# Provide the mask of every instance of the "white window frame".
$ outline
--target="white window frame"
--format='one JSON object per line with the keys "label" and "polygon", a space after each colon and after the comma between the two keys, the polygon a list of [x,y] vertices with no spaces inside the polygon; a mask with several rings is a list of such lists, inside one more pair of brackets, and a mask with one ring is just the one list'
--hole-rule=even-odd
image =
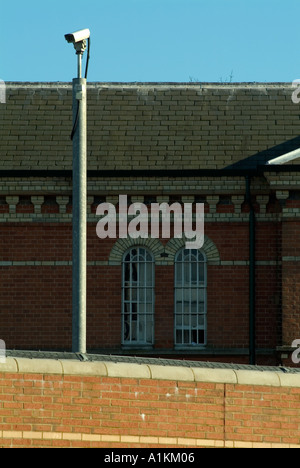
{"label": "white window frame", "polygon": [[[183,248],[176,254],[175,260],[174,283],[174,338],[175,348],[205,347],[207,344],[207,259],[205,253],[201,250],[192,249],[190,250]],[[192,273],[193,264],[196,264],[196,279],[195,276],[195,268]],[[199,338],[203,335],[203,339]]]}
{"label": "white window frame", "polygon": [[147,248],[139,246],[133,246],[123,254],[122,269],[122,345],[125,347],[153,347],[154,343],[154,320],[155,286],[155,263],[153,254]]}

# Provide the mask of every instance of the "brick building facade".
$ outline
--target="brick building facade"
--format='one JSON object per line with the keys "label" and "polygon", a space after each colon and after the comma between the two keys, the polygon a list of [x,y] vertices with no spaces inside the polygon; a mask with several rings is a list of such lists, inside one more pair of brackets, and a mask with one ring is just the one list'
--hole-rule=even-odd
{"label": "brick building facade", "polygon": [[[300,261],[300,170],[296,159],[284,165],[266,165],[267,161],[299,148],[299,106],[292,102],[293,87],[287,84],[215,84],[96,84],[88,84],[88,191],[87,346],[89,351],[225,361],[249,362],[249,352],[255,362],[268,364],[291,363],[289,356],[292,342],[300,336],[299,305]],[[0,173],[0,337],[9,349],[69,350],[71,346],[72,315],[72,145],[70,138],[72,123],[72,89],[70,84],[32,84],[6,83],[6,102],[0,105],[0,151],[2,163]],[[104,200],[117,206],[119,194],[127,194],[129,202],[205,203],[205,242],[200,251],[185,252],[183,239],[98,239],[96,207]]]}

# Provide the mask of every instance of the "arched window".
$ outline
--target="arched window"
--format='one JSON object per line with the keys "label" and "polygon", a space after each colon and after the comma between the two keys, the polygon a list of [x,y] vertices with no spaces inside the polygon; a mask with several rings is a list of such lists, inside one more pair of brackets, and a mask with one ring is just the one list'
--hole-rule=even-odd
{"label": "arched window", "polygon": [[122,344],[132,346],[136,345],[145,346],[153,345],[154,341],[154,285],[155,279],[154,277],[155,267],[153,255],[146,249],[142,247],[133,247],[123,255],[122,303]]}
{"label": "arched window", "polygon": [[206,345],[206,286],[207,288],[206,259],[205,254],[200,250],[193,250],[182,249],[177,254],[175,260],[175,344],[177,347],[196,346]]}

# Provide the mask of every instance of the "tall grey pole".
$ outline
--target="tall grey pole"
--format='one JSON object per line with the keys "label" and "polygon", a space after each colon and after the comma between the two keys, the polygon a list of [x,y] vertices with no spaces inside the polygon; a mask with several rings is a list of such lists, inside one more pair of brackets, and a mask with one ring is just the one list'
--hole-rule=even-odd
{"label": "tall grey pole", "polygon": [[[73,212],[72,235],[73,243],[72,252],[72,352],[86,354],[86,249],[87,227],[86,223],[87,199],[87,98],[87,89],[86,82],[90,49],[90,29],[84,29],[65,35],[67,42],[73,44],[78,58],[78,77],[73,80],[73,128],[71,138],[73,141]],[[88,42],[88,55],[84,80],[82,77],[82,58]]]}
{"label": "tall grey pole", "polygon": [[87,149],[87,109],[86,80],[80,77],[73,80],[73,121],[75,132],[73,136],[73,249],[72,286],[73,290],[72,295],[72,351],[78,353],[86,353],[86,242],[87,228],[86,224],[87,200],[87,159],[86,155]]}

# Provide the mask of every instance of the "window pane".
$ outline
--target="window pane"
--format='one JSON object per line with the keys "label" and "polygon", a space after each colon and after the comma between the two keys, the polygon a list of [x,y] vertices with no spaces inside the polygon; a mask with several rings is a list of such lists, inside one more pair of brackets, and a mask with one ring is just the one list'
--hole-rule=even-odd
{"label": "window pane", "polygon": [[178,268],[176,268],[175,277],[175,286],[182,286],[183,280],[183,268],[181,267],[181,263],[180,265],[179,263]]}
{"label": "window pane", "polygon": [[198,270],[199,272],[198,264],[196,263],[192,263],[191,266],[191,280],[193,285],[197,285],[198,281]]}
{"label": "window pane", "polygon": [[183,322],[183,316],[181,315],[176,315],[176,326],[182,328]]}
{"label": "window pane", "polygon": [[205,282],[205,264],[203,263],[201,264],[200,264],[199,268],[198,272],[199,270],[199,279],[200,283],[204,284]]}
{"label": "window pane", "polygon": [[183,265],[183,280],[185,285],[189,285],[190,281],[190,264],[186,262]]}
{"label": "window pane", "polygon": [[188,330],[184,330],[183,333],[183,344],[190,344],[190,332]]}
{"label": "window pane", "polygon": [[175,290],[175,302],[177,303],[181,303],[183,296],[183,290],[178,288],[176,289]]}
{"label": "window pane", "polygon": [[191,317],[191,324],[192,328],[197,328],[198,326],[198,315],[194,314]]}
{"label": "window pane", "polygon": [[198,323],[199,327],[203,328],[205,325],[205,316],[203,315],[199,315],[198,318]]}
{"label": "window pane", "polygon": [[176,329],[176,343],[179,344],[183,344],[182,333],[183,332],[179,329]]}
{"label": "window pane", "polygon": [[153,296],[153,292],[152,288],[150,289],[149,287],[146,291],[146,302],[152,306]]}
{"label": "window pane", "polygon": [[129,291],[131,291],[131,301],[132,301],[136,302],[138,298],[138,290],[137,288],[133,288]]}
{"label": "window pane", "polygon": [[131,257],[129,252],[126,256],[124,261],[126,262],[130,262],[130,259]]}

